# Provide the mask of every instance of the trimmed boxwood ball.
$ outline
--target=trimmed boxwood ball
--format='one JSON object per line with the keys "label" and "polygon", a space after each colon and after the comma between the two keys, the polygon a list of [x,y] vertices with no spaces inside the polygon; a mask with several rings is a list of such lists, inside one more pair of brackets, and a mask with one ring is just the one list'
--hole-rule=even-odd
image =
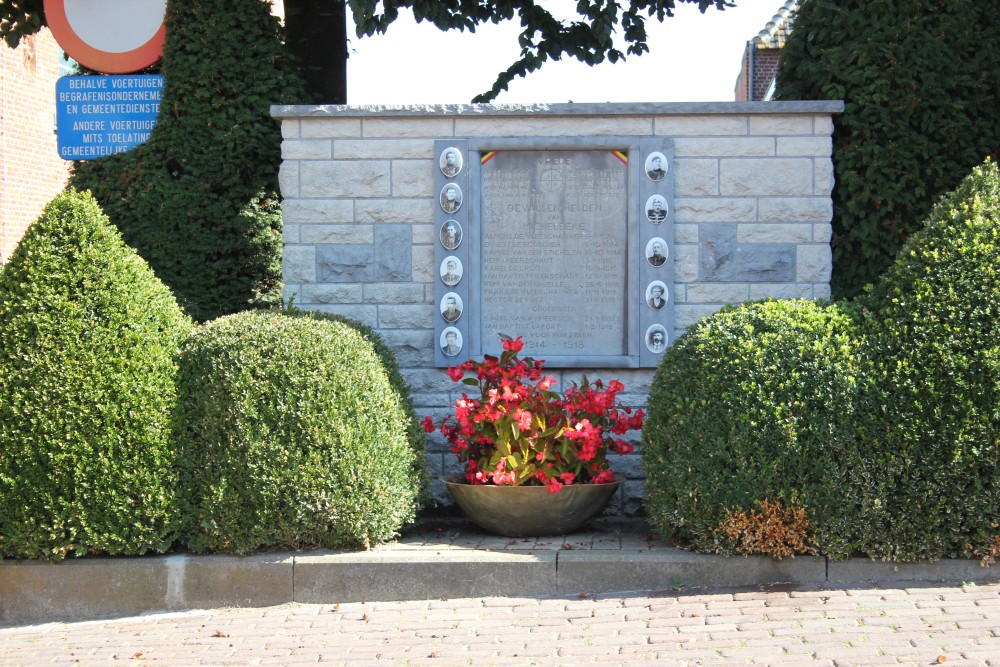
{"label": "trimmed boxwood ball", "polygon": [[[777,556],[816,551],[838,555],[847,553],[854,538],[851,517],[855,515],[852,494],[844,483],[844,469],[854,461],[852,421],[855,413],[857,361],[853,318],[839,308],[808,300],[754,302],[725,308],[687,331],[665,355],[653,379],[641,453],[646,475],[646,510],[660,534],[689,540],[695,548],[722,553],[770,553]],[[791,517],[779,531],[777,517]]]}
{"label": "trimmed boxwood ball", "polygon": [[865,356],[871,360],[858,436],[867,453],[864,466],[855,477],[863,496],[861,549],[872,557],[903,560],[974,556],[987,559],[1000,543],[1000,371],[1000,178],[996,164],[988,161],[974,171],[933,209],[924,229],[911,236],[887,274],[859,301],[865,308]]}
{"label": "trimmed boxwood ball", "polygon": [[341,322],[274,312],[247,312],[221,318],[198,328],[187,341],[181,357],[180,389],[183,407],[176,420],[181,453],[181,475],[188,500],[185,542],[191,550],[244,554],[255,550],[366,546],[388,540],[416,516],[422,481],[415,458],[424,456],[408,439],[412,417],[373,345],[354,328]]}
{"label": "trimmed boxwood ball", "polygon": [[425,448],[427,439],[426,431],[421,427],[412,401],[411,388],[401,373],[395,352],[374,329],[356,320],[342,315],[303,310],[289,304],[284,312],[289,316],[304,317],[324,321],[341,323],[353,329],[372,345],[382,364],[393,388],[397,393],[407,415],[407,439],[414,452],[413,462],[415,479],[418,481],[420,490],[419,504],[422,508],[430,502],[429,491],[430,480]]}
{"label": "trimmed boxwood ball", "polygon": [[57,196],[29,229],[0,275],[0,551],[4,556],[54,559],[91,553],[134,554],[163,551],[171,547],[178,529],[171,416],[176,400],[176,351],[192,326],[169,291],[134,251],[126,246],[89,194],[71,191]]}

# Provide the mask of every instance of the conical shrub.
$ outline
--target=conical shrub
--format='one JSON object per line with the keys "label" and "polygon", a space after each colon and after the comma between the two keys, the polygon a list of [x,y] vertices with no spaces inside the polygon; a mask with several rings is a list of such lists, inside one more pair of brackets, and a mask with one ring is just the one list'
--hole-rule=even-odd
{"label": "conical shrub", "polygon": [[4,556],[52,558],[93,553],[138,554],[170,548],[177,529],[171,416],[175,405],[176,354],[191,325],[174,298],[135,251],[125,245],[89,193],[71,191],[54,198],[26,234],[0,275],[0,550]]}

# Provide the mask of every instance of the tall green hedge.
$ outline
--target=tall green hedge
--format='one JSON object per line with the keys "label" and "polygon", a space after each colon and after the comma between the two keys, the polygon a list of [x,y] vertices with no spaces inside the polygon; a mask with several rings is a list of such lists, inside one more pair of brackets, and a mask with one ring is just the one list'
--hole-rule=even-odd
{"label": "tall green hedge", "polygon": [[171,418],[176,402],[176,354],[191,325],[168,290],[133,250],[128,248],[89,195],[69,192],[55,198],[31,227],[0,274],[0,555],[54,559],[91,553],[137,554],[168,549],[178,529]]}
{"label": "tall green hedge", "polygon": [[837,298],[854,296],[887,269],[907,237],[918,229],[939,197],[956,186],[972,168],[1000,150],[1000,123],[995,122],[1000,99],[1000,16],[995,3],[975,0],[801,0],[779,65],[778,96],[786,100],[843,99],[846,110],[834,118],[833,151],[836,180],[834,190],[833,293]]}
{"label": "tall green hedge", "polygon": [[182,409],[177,414],[180,472],[186,500],[185,544],[193,550],[245,553],[259,549],[364,546],[388,540],[413,518],[421,500],[423,451],[410,440],[412,414],[372,343],[351,326],[341,322],[274,312],[245,312],[220,318],[199,328],[186,343],[181,359],[180,388]]}
{"label": "tall green hedge", "polygon": [[136,248],[171,289],[190,316],[202,321],[251,307],[277,305],[281,298],[281,223],[277,176],[280,162],[280,130],[269,114],[270,104],[300,102],[303,98],[301,81],[289,62],[279,37],[277,20],[271,16],[269,3],[258,0],[168,0],[166,21],[167,33],[162,67],[165,83],[158,122],[147,143],[123,154],[77,164],[71,182],[78,187],[90,189],[129,244]]}

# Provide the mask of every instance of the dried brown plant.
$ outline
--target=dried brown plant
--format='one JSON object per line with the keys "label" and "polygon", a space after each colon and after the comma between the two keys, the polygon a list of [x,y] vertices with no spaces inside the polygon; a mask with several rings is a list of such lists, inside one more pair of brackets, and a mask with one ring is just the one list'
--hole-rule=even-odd
{"label": "dried brown plant", "polygon": [[743,554],[765,554],[779,559],[800,554],[816,554],[816,548],[812,538],[812,529],[805,509],[801,507],[785,507],[781,502],[764,499],[756,502],[761,510],[737,511],[726,510],[726,515],[715,530],[716,535],[722,536],[735,545],[736,552]]}
{"label": "dried brown plant", "polygon": [[980,561],[982,566],[988,567],[994,564],[1000,555],[1000,534],[993,537],[992,543],[988,548],[987,552]]}

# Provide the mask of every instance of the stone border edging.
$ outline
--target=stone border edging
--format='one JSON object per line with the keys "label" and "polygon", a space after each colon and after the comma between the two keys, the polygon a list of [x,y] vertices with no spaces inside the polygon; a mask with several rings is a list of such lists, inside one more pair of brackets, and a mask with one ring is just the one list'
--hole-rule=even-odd
{"label": "stone border edging", "polygon": [[377,550],[365,552],[321,552],[254,555],[249,557],[177,555],[124,558],[89,558],[53,563],[34,561],[0,561],[0,624],[23,624],[203,608],[271,606],[290,602],[311,603],[359,602],[490,597],[534,597],[711,588],[749,587],[784,584],[824,587],[852,583],[1000,582],[1000,569],[984,568],[975,560],[947,560],[934,563],[895,564],[856,559],[830,562],[820,557],[801,557],[779,561],[766,557],[727,557],[694,553],[673,549],[649,552],[622,550],[558,551],[491,551],[423,548]]}

